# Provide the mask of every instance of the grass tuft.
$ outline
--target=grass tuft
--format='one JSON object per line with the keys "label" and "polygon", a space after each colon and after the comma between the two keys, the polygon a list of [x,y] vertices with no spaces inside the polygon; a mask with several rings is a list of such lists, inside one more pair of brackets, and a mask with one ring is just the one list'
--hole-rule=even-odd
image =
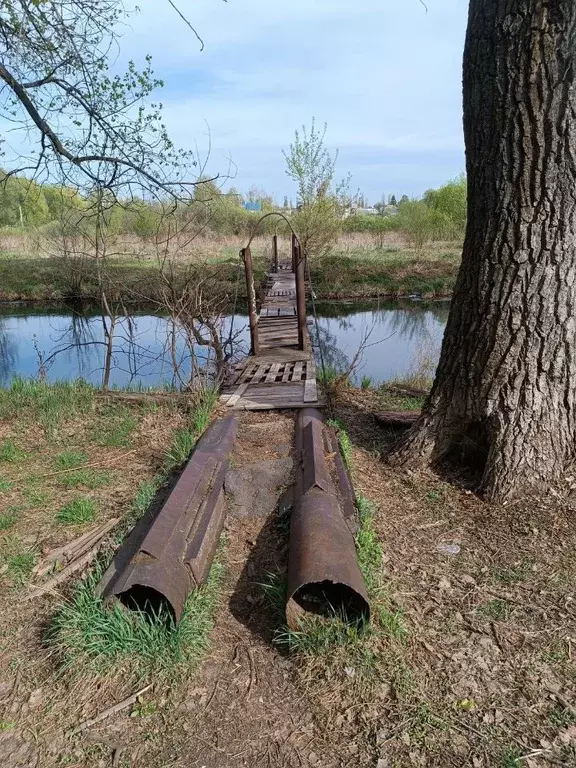
{"label": "grass tuft", "polygon": [[65,417],[69,419],[89,411],[92,407],[95,388],[82,380],[50,383],[33,379],[15,378],[9,387],[0,390],[0,418],[28,416],[39,422],[47,436],[53,436],[57,428]]}
{"label": "grass tuft", "polygon": [[218,555],[206,584],[191,594],[186,602],[180,622],[176,627],[169,610],[162,610],[152,618],[146,613],[128,611],[116,603],[109,609],[95,591],[102,574],[100,569],[94,570],[84,582],[79,583],[71,601],[63,604],[54,618],[47,637],[48,644],[58,653],[64,671],[80,674],[88,672],[100,675],[116,667],[138,680],[151,676],[172,680],[190,673],[197,665],[208,646],[209,634],[213,627],[220,585],[224,568]]}
{"label": "grass tuft", "polygon": [[58,523],[68,525],[76,525],[91,522],[95,519],[97,506],[94,499],[86,498],[80,498],[75,500],[63,507],[57,512],[56,519]]}
{"label": "grass tuft", "polygon": [[35,564],[36,560],[36,552],[32,549],[27,548],[21,540],[16,537],[5,537],[3,541],[3,550],[0,560],[0,564],[4,565],[6,569],[6,574],[16,585],[22,585],[26,583]]}
{"label": "grass tuft", "polygon": [[100,446],[107,447],[129,447],[132,443],[131,436],[137,425],[137,421],[132,414],[128,412],[116,418],[107,418],[98,425],[98,430],[97,441]]}
{"label": "grass tuft", "polygon": [[18,518],[17,513],[13,511],[9,511],[5,513],[0,513],[0,530],[7,530],[13,526],[16,522]]}
{"label": "grass tuft", "polygon": [[5,493],[11,491],[13,487],[13,483],[2,477],[0,477],[0,493]]}
{"label": "grass tuft", "polygon": [[63,451],[57,455],[54,464],[56,470],[65,470],[75,468],[87,462],[88,460],[88,456],[85,452],[71,451]]}
{"label": "grass tuft", "polygon": [[0,445],[0,462],[13,463],[17,463],[21,461],[25,458],[26,454],[23,450],[16,445],[14,441],[10,439],[5,439]]}

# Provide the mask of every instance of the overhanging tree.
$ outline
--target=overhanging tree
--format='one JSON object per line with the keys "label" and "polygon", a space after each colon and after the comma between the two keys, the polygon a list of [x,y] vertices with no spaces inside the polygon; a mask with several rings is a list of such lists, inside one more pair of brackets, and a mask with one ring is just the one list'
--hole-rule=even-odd
{"label": "overhanging tree", "polygon": [[154,77],[149,56],[142,71],[131,61],[123,74],[114,73],[113,66],[129,14],[121,0],[0,0],[0,118],[9,129],[11,138],[20,131],[20,145],[30,149],[20,151],[12,172],[54,179],[56,173],[68,183],[102,188],[128,195],[134,187],[156,195],[179,197],[197,182],[187,178],[191,164],[196,164],[193,154],[177,150],[170,139],[161,118],[161,104],[150,102],[151,93],[163,83]]}
{"label": "overhanging tree", "polygon": [[415,465],[465,455],[469,445],[483,462],[481,489],[489,499],[500,502],[532,490],[542,491],[558,480],[567,463],[574,458],[576,441],[576,4],[571,0],[471,0],[464,58],[464,120],[469,201],[465,244],[435,382],[420,419],[389,457],[392,462]]}

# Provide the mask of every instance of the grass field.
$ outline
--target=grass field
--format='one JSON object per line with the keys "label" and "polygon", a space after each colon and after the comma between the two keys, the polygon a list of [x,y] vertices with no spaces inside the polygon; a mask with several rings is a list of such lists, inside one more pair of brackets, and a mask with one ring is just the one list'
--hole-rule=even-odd
{"label": "grass field", "polygon": [[[371,236],[350,234],[343,237],[327,256],[311,260],[311,278],[318,298],[361,298],[406,296],[415,292],[427,297],[450,296],[460,261],[460,244],[434,242],[419,252],[409,248],[395,235],[389,237],[389,242],[380,248]],[[52,255],[31,238],[11,237],[0,238],[0,300],[59,300],[69,297],[92,298],[98,295],[95,262],[89,259],[71,275],[71,267]],[[160,282],[157,276],[157,260],[150,245],[132,239],[116,243],[106,268],[110,284],[115,285],[125,298],[142,301],[144,296],[154,300],[160,290]],[[193,249],[184,249],[178,253],[177,264],[183,275],[188,264],[198,264],[204,274],[215,276],[219,291],[231,298],[235,295],[238,273],[238,251],[246,242],[231,237],[200,241]],[[256,281],[260,282],[271,259],[270,238],[257,238],[252,245]],[[247,296],[242,272],[238,281],[239,297]],[[288,241],[281,243],[281,253],[288,257]]]}

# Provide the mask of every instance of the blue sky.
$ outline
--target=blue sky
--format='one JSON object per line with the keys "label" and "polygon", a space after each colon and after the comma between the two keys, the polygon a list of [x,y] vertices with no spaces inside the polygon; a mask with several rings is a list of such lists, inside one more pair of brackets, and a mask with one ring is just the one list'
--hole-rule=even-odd
{"label": "blue sky", "polygon": [[352,190],[359,188],[373,204],[385,194],[416,196],[464,171],[464,157],[461,121],[461,64],[468,0],[427,0],[428,12],[419,0],[245,0],[175,0],[205,40],[204,50],[166,0],[138,0],[140,11],[131,18],[121,42],[121,54],[115,66],[122,68],[130,58],[142,65],[146,54],[152,54],[155,74],[166,82],[158,97],[164,104],[165,121],[175,144],[186,149],[197,146],[203,156],[210,145],[209,174],[226,174],[232,159],[236,178],[228,183],[244,191],[255,184],[282,202],[284,195],[296,199],[294,183],[285,175],[282,149],[289,146],[295,129],[313,118],[328,124],[327,145],[339,151],[338,176],[352,175]]}
{"label": "blue sky", "polygon": [[428,0],[428,13],[418,0],[292,0],[282,3],[272,0],[180,0],[180,6],[205,40],[204,51],[165,0],[140,0],[140,13],[134,17],[123,41],[123,57],[140,58],[147,53],[152,54],[156,74],[166,82],[162,97],[167,125],[177,145],[187,147],[197,144],[202,153],[211,141],[210,172],[226,172],[229,156],[236,165],[234,185],[244,191],[253,184],[271,192],[280,202],[285,194],[295,198],[294,185],[284,173],[282,149],[289,145],[295,128],[313,118],[328,123],[327,144],[339,150],[339,174],[352,173],[352,188],[360,188],[373,203],[384,193],[416,195],[464,171],[464,159],[461,120],[461,63],[467,11],[467,0]]}

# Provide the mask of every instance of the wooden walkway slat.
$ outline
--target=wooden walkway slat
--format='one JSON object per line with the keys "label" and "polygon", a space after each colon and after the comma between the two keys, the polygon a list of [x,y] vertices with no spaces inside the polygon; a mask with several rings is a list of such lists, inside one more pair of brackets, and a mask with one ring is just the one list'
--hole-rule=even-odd
{"label": "wooden walkway slat", "polygon": [[258,319],[259,354],[236,366],[222,390],[221,402],[234,410],[265,410],[301,408],[321,405],[316,378],[316,367],[312,353],[298,349],[298,323],[297,319],[295,277],[289,265],[279,264],[279,272],[268,274],[267,289]]}

